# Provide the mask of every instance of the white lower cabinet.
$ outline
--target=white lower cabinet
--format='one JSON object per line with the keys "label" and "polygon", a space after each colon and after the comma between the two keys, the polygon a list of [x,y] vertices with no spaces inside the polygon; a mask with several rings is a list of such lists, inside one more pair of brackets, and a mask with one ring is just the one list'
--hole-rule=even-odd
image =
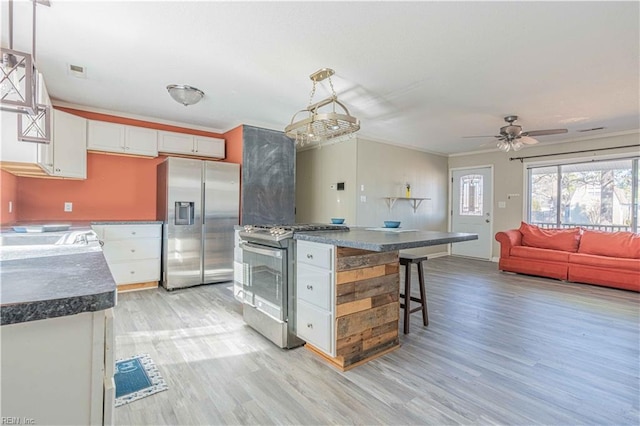
{"label": "white lower cabinet", "polygon": [[302,339],[331,356],[335,356],[335,289],[334,281],[335,277],[335,246],[305,241],[296,241],[296,317],[297,335]]}
{"label": "white lower cabinet", "polygon": [[106,310],[2,326],[1,367],[1,408],[3,423],[19,418],[20,424],[53,425],[90,425],[113,424],[115,389],[113,385],[114,366],[113,307]]}
{"label": "white lower cabinet", "polygon": [[161,224],[123,224],[91,225],[102,243],[104,255],[114,280],[118,286],[119,291],[136,288],[133,284],[144,284],[144,287],[155,287],[160,279]]}

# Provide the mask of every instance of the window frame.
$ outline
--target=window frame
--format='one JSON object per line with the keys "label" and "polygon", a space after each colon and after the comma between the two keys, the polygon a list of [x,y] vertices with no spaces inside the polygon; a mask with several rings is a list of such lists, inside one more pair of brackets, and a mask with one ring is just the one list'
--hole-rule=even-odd
{"label": "window frame", "polygon": [[[558,195],[562,193],[562,168],[567,166],[599,162],[603,163],[629,160],[631,163],[632,180],[631,185],[631,223],[628,228],[629,231],[638,233],[639,219],[639,185],[640,157],[635,155],[627,156],[622,156],[608,157],[597,159],[575,159],[564,161],[529,163],[524,165],[525,171],[525,183],[526,193],[524,211],[524,216],[527,222],[531,224],[532,210],[532,196],[533,192],[532,179],[533,170],[539,168],[557,167],[557,186],[556,190]],[[576,226],[571,224],[561,224],[561,217],[562,213],[561,206],[561,197],[557,195],[555,208],[556,217],[555,224],[536,224],[542,227],[551,228],[564,228]],[[615,232],[621,225],[602,225],[594,224],[588,228],[599,230],[603,230],[611,232]],[[607,227],[612,229],[608,231]]]}

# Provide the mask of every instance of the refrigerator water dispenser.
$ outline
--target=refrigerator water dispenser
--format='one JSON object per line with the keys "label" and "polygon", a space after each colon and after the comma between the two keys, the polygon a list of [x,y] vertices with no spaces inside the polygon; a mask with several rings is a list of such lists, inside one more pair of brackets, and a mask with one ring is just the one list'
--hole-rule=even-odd
{"label": "refrigerator water dispenser", "polygon": [[177,201],[175,204],[175,225],[194,225],[194,202],[186,202]]}

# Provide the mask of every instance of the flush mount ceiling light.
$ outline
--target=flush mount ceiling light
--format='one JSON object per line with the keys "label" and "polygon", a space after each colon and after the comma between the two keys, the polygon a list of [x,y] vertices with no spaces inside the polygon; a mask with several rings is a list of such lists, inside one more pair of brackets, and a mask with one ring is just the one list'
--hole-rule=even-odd
{"label": "flush mount ceiling light", "polygon": [[172,98],[176,101],[186,106],[195,104],[201,100],[204,96],[204,92],[194,87],[186,85],[177,85],[173,84],[167,86],[167,89]]}
{"label": "flush mount ceiling light", "polygon": [[[305,109],[297,112],[292,118],[291,122],[285,129],[286,135],[302,146],[309,143],[320,142],[337,137],[354,133],[360,129],[360,125],[359,120],[351,115],[345,105],[338,100],[336,93],[331,80],[331,76],[335,73],[333,69],[324,68],[310,75],[313,84],[308,107]],[[328,78],[332,93],[330,97],[312,105],[313,98],[315,94],[317,82],[324,80]],[[306,113],[306,117],[296,121],[296,117],[301,113]],[[336,105],[340,107],[344,113],[340,113],[336,112]],[[322,107],[329,107],[321,112]]]}

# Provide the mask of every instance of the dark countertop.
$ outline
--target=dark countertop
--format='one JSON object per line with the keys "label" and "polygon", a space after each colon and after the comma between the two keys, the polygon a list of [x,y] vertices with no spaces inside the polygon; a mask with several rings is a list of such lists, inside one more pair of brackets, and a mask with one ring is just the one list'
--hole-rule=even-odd
{"label": "dark countertop", "polygon": [[478,239],[477,234],[428,231],[405,231],[400,229],[396,230],[372,230],[362,227],[351,227],[349,231],[323,231],[294,233],[294,239],[299,240],[309,241],[359,249],[382,252],[453,243]]}
{"label": "dark countertop", "polygon": [[0,288],[0,324],[5,325],[102,310],[113,307],[116,302],[116,286],[95,235],[88,227],[74,227],[66,232],[21,233],[5,230],[0,234],[0,279],[2,284]]}

